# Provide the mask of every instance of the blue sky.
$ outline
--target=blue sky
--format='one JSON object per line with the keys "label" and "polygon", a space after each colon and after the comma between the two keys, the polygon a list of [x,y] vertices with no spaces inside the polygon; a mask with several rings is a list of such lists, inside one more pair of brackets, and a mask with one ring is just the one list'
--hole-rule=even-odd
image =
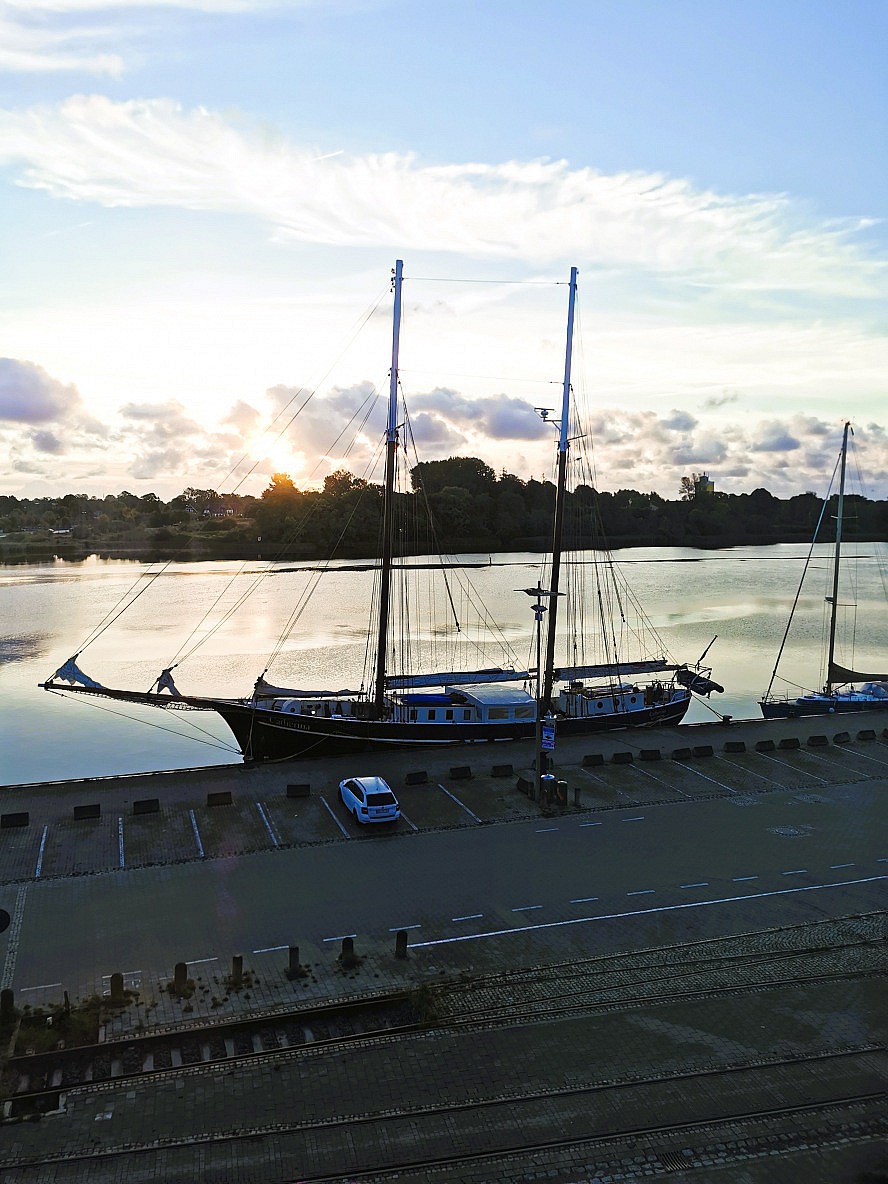
{"label": "blue sky", "polygon": [[[345,351],[354,324],[383,291],[395,256],[406,260],[403,380],[423,457],[474,454],[526,477],[550,472],[551,440],[532,415],[560,377],[566,272],[580,267],[582,336],[574,383],[592,411],[599,484],[676,494],[681,475],[706,469],[722,490],[823,491],[845,417],[853,420],[869,495],[888,497],[885,307],[888,5],[880,2],[625,0],[549,3],[371,0],[0,0],[0,490],[25,496],[77,491],[175,494],[187,485],[231,488],[230,468],[244,454],[256,468],[245,487],[258,493],[277,468],[306,483],[343,464],[363,473],[373,451],[372,431],[348,453],[328,449],[368,389],[385,389],[388,327],[381,316]],[[318,392],[290,434],[265,429],[301,387]],[[456,281],[518,280],[506,286]]]}

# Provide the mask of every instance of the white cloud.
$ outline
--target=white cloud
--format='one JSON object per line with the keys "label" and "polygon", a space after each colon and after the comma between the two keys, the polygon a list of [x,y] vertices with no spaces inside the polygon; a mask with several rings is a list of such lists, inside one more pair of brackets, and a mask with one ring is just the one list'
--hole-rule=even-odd
{"label": "white cloud", "polygon": [[267,128],[235,123],[203,107],[187,110],[169,99],[116,102],[98,95],[71,97],[58,105],[0,112],[0,162],[16,168],[18,183],[66,199],[112,206],[163,206],[242,213],[265,221],[279,238],[332,245],[397,245],[398,249],[441,251],[543,262],[580,259],[586,264],[692,277],[695,283],[752,294],[765,290],[872,296],[886,273],[885,262],[867,256],[857,239],[860,221],[808,223],[788,199],[779,195],[722,196],[658,174],[628,173],[606,175],[589,168],[572,169],[565,160],[431,165],[410,154],[328,155],[290,143]]}
{"label": "white cloud", "polygon": [[31,362],[7,358],[0,358],[0,421],[35,424],[40,424],[64,418],[81,403],[76,387],[61,382],[51,376],[41,367]]}

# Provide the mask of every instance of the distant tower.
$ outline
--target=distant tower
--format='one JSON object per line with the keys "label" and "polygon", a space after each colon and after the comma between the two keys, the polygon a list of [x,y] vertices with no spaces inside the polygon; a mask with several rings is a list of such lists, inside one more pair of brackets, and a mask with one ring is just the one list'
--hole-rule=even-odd
{"label": "distant tower", "polygon": [[704,496],[714,493],[714,483],[705,472],[698,474],[694,474],[693,478],[696,496]]}

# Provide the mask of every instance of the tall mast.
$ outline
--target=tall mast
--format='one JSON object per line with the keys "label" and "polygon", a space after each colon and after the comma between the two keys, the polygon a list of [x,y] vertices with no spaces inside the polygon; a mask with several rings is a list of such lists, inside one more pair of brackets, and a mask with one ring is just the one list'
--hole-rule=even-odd
{"label": "tall mast", "polygon": [[393,274],[392,287],[394,294],[392,351],[386,439],[386,452],[383,520],[383,548],[380,587],[379,614],[374,697],[374,708],[377,719],[383,715],[385,696],[385,676],[393,550],[393,522],[394,482],[398,441],[397,412],[398,367],[403,261],[397,260]]}
{"label": "tall mast", "polygon": [[553,531],[549,604],[543,689],[540,698],[539,711],[551,710],[554,675],[554,664],[565,498],[569,441],[570,395],[572,351],[578,269],[574,266],[570,271],[569,294],[564,374],[558,449],[558,462],[555,509]]}
{"label": "tall mast", "polygon": [[827,663],[827,672],[826,693],[830,694],[832,690],[832,680],[834,657],[839,585],[839,576],[842,536],[847,446],[850,423],[846,422],[844,428],[840,464],[840,475],[836,521],[836,533],[830,619],[829,643]]}

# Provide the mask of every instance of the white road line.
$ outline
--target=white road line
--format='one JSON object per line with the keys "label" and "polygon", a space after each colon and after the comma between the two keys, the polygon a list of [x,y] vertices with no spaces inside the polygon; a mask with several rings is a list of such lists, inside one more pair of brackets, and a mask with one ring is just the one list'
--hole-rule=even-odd
{"label": "white road line", "polygon": [[330,942],[341,941],[349,938],[353,939],[357,937],[356,933],[349,934],[329,937],[322,939],[325,942]]}
{"label": "white road line", "polygon": [[48,830],[48,823],[43,828],[39,849],[35,871],[35,879],[39,879],[41,875],[45,847]]}
{"label": "white road line", "polygon": [[535,905],[531,906],[521,906],[511,909],[512,912],[533,911],[539,909],[543,907],[542,905]]}
{"label": "white road line", "polygon": [[695,883],[691,883],[679,885],[681,889],[689,889],[709,886],[709,882],[699,882]]}
{"label": "white road line", "polygon": [[652,894],[656,891],[653,889],[649,889],[645,890],[638,890],[630,891],[625,894],[628,896],[634,896],[646,894]]}
{"label": "white road line", "polygon": [[393,927],[388,928],[390,933],[394,932],[398,932],[404,930],[409,930],[421,928],[421,924],[415,923],[416,924],[405,925]]}
{"label": "white road line", "polygon": [[654,907],[647,909],[546,922],[530,925],[430,940],[413,944],[410,948],[426,948],[523,933],[585,924],[597,921],[616,920],[689,909],[706,908],[731,903],[742,903],[766,898],[813,892],[826,889],[855,886],[888,880],[888,876],[880,875],[856,880],[805,886],[709,900]]}
{"label": "white road line", "polygon": [[783,871],[781,874],[787,876],[785,875],[807,874],[808,869],[794,869],[792,870]]}
{"label": "white road line", "polygon": [[455,917],[451,918],[451,922],[456,922],[482,918],[485,914],[474,914],[468,915]]}
{"label": "white road line", "polygon": [[214,962],[218,960],[218,957],[207,957],[207,958],[187,960],[185,964],[186,966],[190,966]]}
{"label": "white road line", "polygon": [[31,991],[36,991],[55,988],[62,986],[61,982],[58,983],[44,984],[34,986],[18,988],[20,994]]}
{"label": "white road line", "polygon": [[842,869],[854,866],[854,863],[841,863],[843,864],[830,865],[830,870]]}
{"label": "white road line", "polygon": [[476,815],[460,800],[442,785],[438,782],[438,787],[456,804],[462,809],[478,824],[482,824],[482,820]]}
{"label": "white road line", "polygon": [[118,822],[118,835],[119,857],[119,866],[122,870],[125,866],[124,832],[123,825],[123,817],[119,815]]}
{"label": "white road line", "polygon": [[599,826],[604,825],[599,821],[595,821],[591,822],[584,822],[579,824],[580,827],[586,827]]}
{"label": "white road line", "polygon": [[401,820],[402,818],[414,832],[418,832],[419,830],[418,826],[409,819],[402,810],[400,813]]}
{"label": "white road line", "polygon": [[877,862],[888,862],[888,857],[880,857],[875,860]]}
{"label": "white road line", "polygon": [[275,848],[280,847],[280,840],[268,817],[262,802],[257,800],[256,805],[269,836]]}
{"label": "white road line", "polygon": [[645,816],[632,816],[634,817],[624,818],[619,821],[627,822],[642,821]]}
{"label": "white road line", "polygon": [[351,837],[349,833],[328,803],[322,794],[318,796],[328,812],[346,839],[350,839]]}
{"label": "white road line", "polygon": [[205,856],[201,838],[195,816],[194,810],[190,808],[189,814],[198,852],[199,858],[203,859]]}
{"label": "white road line", "polygon": [[271,947],[266,947],[253,950],[252,953],[256,954],[268,952],[275,952],[290,948],[286,945],[278,945]]}
{"label": "white road line", "polygon": [[571,900],[570,903],[585,903],[597,901],[600,898],[596,897],[591,897],[587,898],[576,898]]}
{"label": "white road line", "polygon": [[732,882],[741,882],[754,880],[759,877],[756,875],[750,875],[746,876],[742,876],[734,877]]}
{"label": "white road line", "polygon": [[[142,971],[140,969],[131,971],[121,972],[123,977],[125,978],[142,975]],[[109,980],[113,976],[109,973],[101,976],[101,981]]]}
{"label": "white road line", "polygon": [[550,827],[548,828],[537,828],[535,833],[547,833],[554,832],[560,829],[557,827]]}
{"label": "white road line", "polygon": [[18,889],[7,941],[7,950],[2,979],[0,979],[0,989],[11,988],[13,981],[22,925],[29,884],[23,884]]}

